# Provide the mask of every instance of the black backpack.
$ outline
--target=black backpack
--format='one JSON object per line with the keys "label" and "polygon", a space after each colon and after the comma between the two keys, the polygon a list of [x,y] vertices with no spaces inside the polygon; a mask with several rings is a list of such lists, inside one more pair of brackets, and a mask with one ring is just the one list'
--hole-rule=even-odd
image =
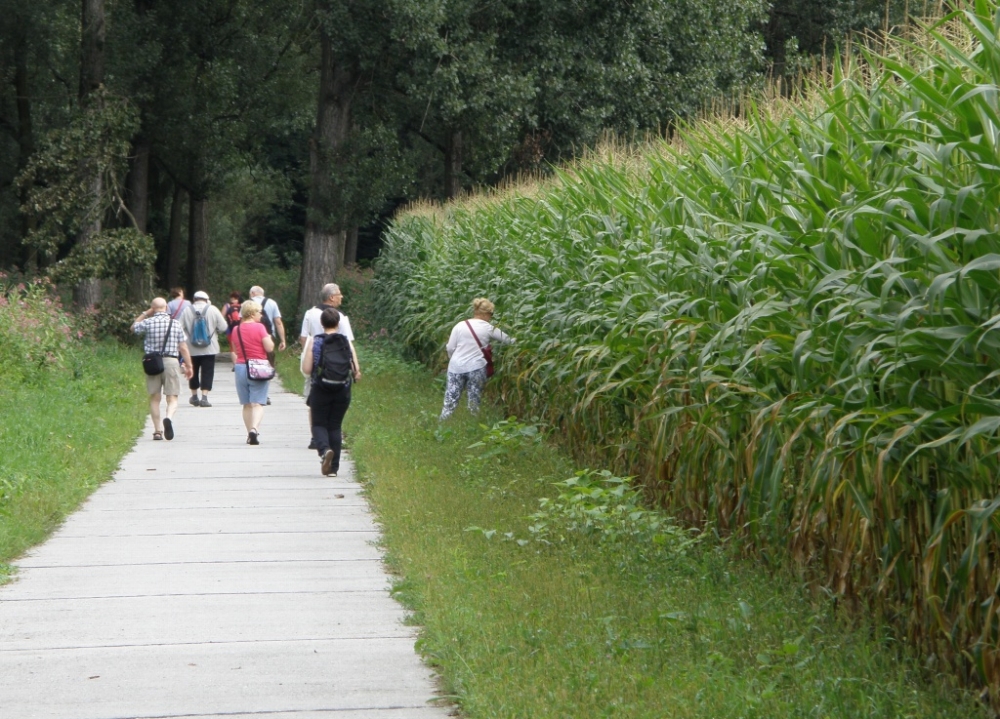
{"label": "black backpack", "polygon": [[275,336],[273,324],[265,309],[268,298],[265,298],[261,305],[261,317],[260,321],[266,329],[269,336]]}
{"label": "black backpack", "polygon": [[353,357],[349,340],[343,335],[335,333],[318,335],[314,338],[314,342],[322,341],[321,354],[313,374],[315,380],[322,385],[333,387],[349,385],[353,374]]}

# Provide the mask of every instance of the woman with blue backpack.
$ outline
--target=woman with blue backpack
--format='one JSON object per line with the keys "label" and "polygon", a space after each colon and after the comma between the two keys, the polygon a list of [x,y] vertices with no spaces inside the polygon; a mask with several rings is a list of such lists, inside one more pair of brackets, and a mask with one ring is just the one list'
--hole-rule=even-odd
{"label": "woman with blue backpack", "polygon": [[208,294],[202,290],[194,294],[192,303],[187,304],[180,318],[181,325],[187,337],[191,357],[193,374],[189,380],[189,388],[192,393],[188,403],[197,407],[211,407],[208,396],[213,386],[216,360],[216,356],[220,351],[218,335],[226,331],[228,325],[221,312],[210,303]]}
{"label": "woman with blue backpack", "polygon": [[351,402],[351,384],[361,378],[353,359],[353,353],[349,340],[337,332],[340,320],[340,312],[329,306],[319,315],[323,333],[307,339],[301,361],[301,372],[312,377],[312,384],[307,403],[310,408],[312,436],[321,460],[321,471],[324,476],[338,476],[342,444],[342,423]]}

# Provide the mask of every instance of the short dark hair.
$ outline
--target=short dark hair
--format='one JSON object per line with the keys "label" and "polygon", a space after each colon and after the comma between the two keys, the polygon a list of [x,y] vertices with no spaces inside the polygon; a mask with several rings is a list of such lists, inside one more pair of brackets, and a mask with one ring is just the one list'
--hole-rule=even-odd
{"label": "short dark hair", "polygon": [[341,315],[337,309],[331,307],[323,310],[320,319],[321,325],[326,329],[330,329],[338,327]]}
{"label": "short dark hair", "polygon": [[171,299],[176,299],[184,293],[184,289],[181,287],[175,287],[170,290],[169,295]]}

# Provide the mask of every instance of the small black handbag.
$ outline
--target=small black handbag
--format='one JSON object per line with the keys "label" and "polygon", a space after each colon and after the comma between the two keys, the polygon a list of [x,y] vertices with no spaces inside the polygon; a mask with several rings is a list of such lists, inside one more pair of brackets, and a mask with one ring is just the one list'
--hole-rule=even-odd
{"label": "small black handbag", "polygon": [[160,352],[147,352],[143,355],[142,362],[143,369],[146,375],[151,376],[162,374],[165,370],[163,359],[163,355],[172,326],[173,318],[171,318],[161,348]]}

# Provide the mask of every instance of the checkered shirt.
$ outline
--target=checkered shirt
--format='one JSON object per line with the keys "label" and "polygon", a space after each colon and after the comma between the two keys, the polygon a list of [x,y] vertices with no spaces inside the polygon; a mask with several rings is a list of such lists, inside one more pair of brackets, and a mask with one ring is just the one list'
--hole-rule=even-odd
{"label": "checkered shirt", "polygon": [[[133,329],[136,334],[144,335],[144,352],[160,352],[162,346],[164,355],[178,356],[179,352],[179,344],[188,341],[179,321],[175,320],[170,324],[171,317],[165,312],[160,312],[133,325]],[[170,334],[164,348],[164,339],[169,326]]]}

